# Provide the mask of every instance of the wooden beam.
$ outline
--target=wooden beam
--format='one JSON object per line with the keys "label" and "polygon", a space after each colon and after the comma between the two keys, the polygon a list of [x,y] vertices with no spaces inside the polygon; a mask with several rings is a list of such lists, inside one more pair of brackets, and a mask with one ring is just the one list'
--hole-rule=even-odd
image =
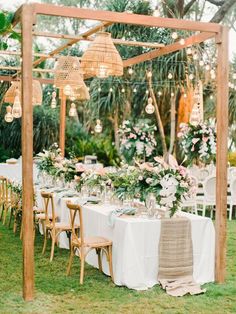
{"label": "wooden beam", "polygon": [[[113,23],[108,22],[104,22],[100,24],[95,26],[94,27],[78,36],[78,38],[68,41],[67,43],[57,48],[51,52],[49,54],[50,57],[55,56],[53,55],[57,54],[65,49],[81,40],[81,39],[86,38],[94,33],[95,33],[105,26],[108,26],[112,24]],[[33,62],[33,67],[34,67],[38,65],[42,62],[48,58],[42,57]],[[34,6],[35,6],[35,4],[31,4]]]}
{"label": "wooden beam", "polygon": [[[14,51],[4,50],[0,50],[0,55],[10,55],[17,56],[21,57],[22,53],[19,51]],[[37,53],[33,53],[33,56],[38,57],[50,57],[49,55],[45,54]]]}
{"label": "wooden beam", "polygon": [[205,41],[206,40],[210,39],[216,35],[207,32],[203,32],[196,35],[193,35],[185,39],[185,42],[182,46],[179,42],[173,42],[175,43],[166,46],[157,50],[153,50],[149,52],[143,54],[123,61],[123,65],[124,67],[128,67],[148,60],[151,60],[158,57],[174,52],[195,44],[198,44]]}
{"label": "wooden beam", "polygon": [[[54,85],[54,79],[50,79],[42,78],[33,77],[33,79],[38,81],[42,84],[49,84]],[[18,78],[17,77],[13,77],[9,76],[0,75],[0,81],[5,81],[9,82],[18,80]]]}
{"label": "wooden beam", "polygon": [[32,300],[34,296],[34,235],[33,212],[33,116],[32,93],[32,33],[33,15],[32,6],[27,4],[22,7],[21,23],[22,31],[22,89],[21,93],[22,97],[21,101],[22,105],[22,166],[23,208],[22,213],[23,231],[23,296],[26,301]]}
{"label": "wooden beam", "polygon": [[60,146],[62,156],[65,156],[65,137],[66,119],[66,97],[63,92],[61,97],[60,114],[60,124],[59,137],[60,135],[59,142],[59,148]]}
{"label": "wooden beam", "polygon": [[[73,40],[75,39],[81,41],[94,41],[95,38],[93,37],[87,37],[77,36],[62,34],[58,34],[46,32],[38,32],[34,31],[32,36],[46,37],[58,39],[68,39]],[[141,47],[156,48],[164,47],[166,45],[159,43],[144,42],[136,41],[129,41],[120,39],[112,38],[113,43],[117,45],[137,46]]]}
{"label": "wooden beam", "polygon": [[217,46],[218,50],[217,61],[217,106],[216,110],[217,132],[217,144],[216,167],[216,221],[215,225],[216,229],[216,281],[222,284],[225,280],[226,266],[226,245],[227,200],[227,156],[228,150],[227,146],[228,142],[228,88],[229,66],[228,43],[228,28],[221,25],[222,29],[222,33],[219,36]]}
{"label": "wooden beam", "polygon": [[[32,69],[33,72],[42,73],[53,73],[56,71],[53,69],[47,69],[35,68],[37,69]],[[21,71],[21,67],[4,66],[3,66],[0,66],[0,70],[6,70],[15,71],[19,71],[19,72]]]}
{"label": "wooden beam", "polygon": [[198,22],[194,21],[171,18],[156,17],[152,16],[122,12],[117,12],[97,10],[85,9],[71,7],[57,6],[49,4],[42,4],[37,3],[33,4],[35,13],[44,15],[59,16],[69,18],[74,18],[81,19],[102,21],[114,23],[130,24],[143,26],[154,27],[159,27],[175,29],[179,29],[193,31],[206,31],[216,33],[220,32],[220,25],[215,23]]}

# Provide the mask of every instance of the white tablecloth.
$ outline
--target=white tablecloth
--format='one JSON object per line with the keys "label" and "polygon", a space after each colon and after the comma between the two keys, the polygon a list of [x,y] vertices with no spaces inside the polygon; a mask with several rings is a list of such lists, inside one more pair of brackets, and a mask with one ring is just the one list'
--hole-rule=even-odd
{"label": "white tablecloth", "polygon": [[[151,219],[132,217],[123,217],[117,218],[113,227],[108,226],[108,215],[110,211],[117,208],[111,205],[94,205],[88,204],[83,206],[84,227],[86,236],[103,236],[113,241],[113,267],[115,284],[138,290],[145,290],[157,284],[158,264],[158,246],[160,234],[161,221],[158,219]],[[182,215],[188,217],[191,221],[192,230],[193,252],[194,261],[193,274],[195,281],[201,284],[214,281],[215,247],[215,230],[211,219],[209,218],[198,216],[192,214],[182,213]],[[69,222],[69,211],[66,205],[67,198],[59,198],[55,193],[55,205],[57,214],[62,222]],[[91,265],[98,267],[96,253],[90,252],[87,258],[87,262]],[[65,233],[60,235],[59,246],[63,248],[69,248],[68,239]],[[104,273],[109,274],[108,265],[104,257],[103,264]]]}
{"label": "white tablecloth", "polygon": [[[22,180],[22,165],[20,161],[19,161],[15,164],[0,163],[0,175],[6,177],[11,180],[15,180],[19,182],[23,181]],[[33,165],[33,170],[34,180],[36,180],[38,171],[36,165]]]}

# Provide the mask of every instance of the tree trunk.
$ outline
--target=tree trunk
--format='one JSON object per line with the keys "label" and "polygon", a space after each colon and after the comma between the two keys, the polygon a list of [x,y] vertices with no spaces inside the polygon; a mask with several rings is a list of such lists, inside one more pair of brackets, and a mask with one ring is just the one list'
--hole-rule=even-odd
{"label": "tree trunk", "polygon": [[175,142],[175,138],[176,118],[176,110],[175,105],[176,99],[175,97],[171,97],[171,126],[170,135],[170,139],[169,154],[172,154],[174,147]]}
{"label": "tree trunk", "polygon": [[162,147],[164,159],[165,158],[166,160],[167,156],[167,147],[165,139],[165,135],[163,126],[158,106],[154,92],[152,86],[152,81],[151,77],[147,77],[149,88],[151,98],[152,98],[155,109],[155,113],[158,127],[160,134]]}
{"label": "tree trunk", "polygon": [[219,9],[215,14],[213,17],[210,21],[210,22],[215,23],[220,23],[223,19],[232,6],[236,4],[235,0],[225,0],[221,7]]}
{"label": "tree trunk", "polygon": [[119,152],[120,146],[120,140],[118,131],[119,129],[119,121],[118,108],[116,108],[114,114],[113,124],[114,128],[114,132],[115,146],[118,152]]}

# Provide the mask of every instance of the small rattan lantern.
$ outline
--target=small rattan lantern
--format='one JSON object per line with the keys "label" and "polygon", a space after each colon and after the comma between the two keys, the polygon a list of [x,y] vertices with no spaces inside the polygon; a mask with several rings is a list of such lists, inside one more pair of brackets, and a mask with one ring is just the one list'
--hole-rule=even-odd
{"label": "small rattan lantern", "polygon": [[79,59],[78,57],[68,56],[62,56],[58,59],[57,64],[55,69],[55,73],[54,82],[55,86],[61,89],[65,87],[65,86],[78,87],[83,86],[84,83],[81,70],[80,67]]}
{"label": "small rattan lantern", "polygon": [[111,34],[106,32],[99,32],[96,37],[94,41],[91,43],[89,47],[84,53],[81,60],[81,68],[85,75],[91,77],[96,76],[100,78],[105,78],[109,76],[123,76],[123,62],[116,48],[113,43],[111,38]]}
{"label": "small rattan lantern", "polygon": [[[4,102],[9,103],[14,103],[14,101],[17,94],[20,98],[21,100],[21,81],[13,81],[10,87],[7,91],[4,97]],[[37,105],[41,105],[42,103],[42,90],[41,85],[38,80],[33,80],[33,90],[32,101],[34,106]]]}
{"label": "small rattan lantern", "polygon": [[[84,82],[83,85],[79,87],[72,88],[70,95],[68,96],[71,101],[79,100],[83,101],[88,100],[90,99],[90,95],[87,87]],[[59,96],[61,99],[62,97],[63,89],[60,89]]]}

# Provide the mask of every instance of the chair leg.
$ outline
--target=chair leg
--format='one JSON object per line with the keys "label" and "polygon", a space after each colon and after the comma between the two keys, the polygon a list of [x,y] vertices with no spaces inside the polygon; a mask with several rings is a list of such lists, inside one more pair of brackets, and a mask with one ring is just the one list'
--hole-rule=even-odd
{"label": "chair leg", "polygon": [[71,268],[74,256],[74,247],[71,246],[71,250],[70,254],[69,261],[67,269],[67,276],[69,276],[71,272]]}
{"label": "chair leg", "polygon": [[203,204],[203,217],[205,217],[206,213],[206,206],[207,205]]}
{"label": "chair leg", "polygon": [[230,203],[229,214],[229,220],[232,220],[232,213],[233,207]]}
{"label": "chair leg", "polygon": [[81,252],[80,257],[81,261],[80,274],[80,284],[83,284],[84,274],[84,270],[85,258],[84,249],[85,248],[81,247]]}
{"label": "chair leg", "polygon": [[213,213],[214,207],[211,207],[210,210],[210,218],[213,219]]}
{"label": "chair leg", "polygon": [[113,268],[112,261],[112,246],[109,246],[108,249],[109,263],[109,268],[112,281],[114,282]]}
{"label": "chair leg", "polygon": [[98,257],[98,261],[99,271],[102,272],[103,271],[102,268],[101,251],[101,249],[99,248],[95,250],[97,251],[96,252]]}
{"label": "chair leg", "polygon": [[2,204],[1,207],[1,214],[0,221],[4,220],[3,219],[4,209],[4,204]]}
{"label": "chair leg", "polygon": [[45,253],[47,242],[47,229],[45,229],[44,232],[44,242],[42,252],[43,255]]}
{"label": "chair leg", "polygon": [[195,215],[198,215],[197,204],[196,205],[195,203],[194,208]]}
{"label": "chair leg", "polygon": [[5,225],[6,221],[7,214],[8,208],[7,206],[4,206],[4,210],[3,219],[3,225]]}
{"label": "chair leg", "polygon": [[50,258],[50,262],[52,262],[54,256],[54,252],[56,239],[56,235],[55,231],[52,231],[52,238],[51,251]]}

